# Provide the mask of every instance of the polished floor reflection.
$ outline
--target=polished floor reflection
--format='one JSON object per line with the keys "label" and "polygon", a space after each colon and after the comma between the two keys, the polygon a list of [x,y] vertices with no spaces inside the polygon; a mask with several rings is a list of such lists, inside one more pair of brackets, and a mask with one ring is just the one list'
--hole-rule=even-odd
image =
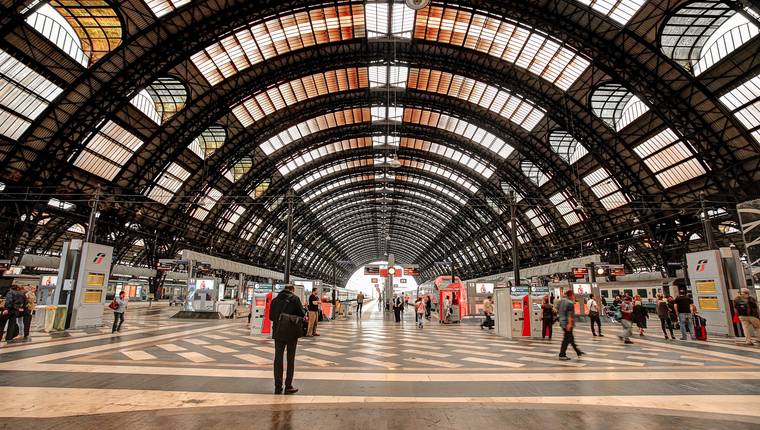
{"label": "polished floor reflection", "polygon": [[606,327],[606,338],[592,338],[581,324],[577,342],[587,355],[581,360],[561,362],[556,359],[559,341],[511,341],[499,338],[473,324],[446,326],[430,323],[418,330],[410,312],[401,324],[393,323],[370,303],[363,318],[321,324],[321,337],[300,340],[296,368],[296,385],[302,390],[295,396],[272,396],[271,361],[273,350],[271,339],[250,336],[244,320],[188,321],[169,319],[176,309],[160,305],[149,308],[134,305],[129,314],[124,332],[113,336],[106,330],[75,331],[64,337],[34,336],[33,342],[0,347],[0,392],[5,400],[0,411],[8,428],[146,429],[155,428],[317,428],[425,428],[480,429],[520,422],[519,428],[603,428],[652,429],[680,427],[713,429],[729,425],[734,429],[760,428],[760,348],[747,347],[726,339],[703,342],[666,342],[652,335],[636,339],[635,345],[623,345],[613,336],[618,327]]}

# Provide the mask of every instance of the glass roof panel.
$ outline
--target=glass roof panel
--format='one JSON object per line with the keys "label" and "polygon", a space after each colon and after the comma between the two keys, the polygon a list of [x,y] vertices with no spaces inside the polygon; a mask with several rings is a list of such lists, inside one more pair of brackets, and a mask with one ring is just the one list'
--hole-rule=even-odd
{"label": "glass roof panel", "polygon": [[48,4],[44,4],[26,18],[26,22],[77,62],[86,67],[89,61],[82,48],[82,44],[77,33],[71,25],[58,11]]}
{"label": "glass roof panel", "polygon": [[355,108],[333,112],[312,118],[289,128],[272,137],[260,145],[265,154],[270,155],[276,151],[296,140],[303,138],[309,135],[332,127],[355,124],[370,121],[370,108]]}
{"label": "glass roof panel", "polygon": [[255,122],[278,110],[305,100],[337,92],[354,90],[369,87],[369,72],[366,67],[339,69],[322,73],[318,73],[280,84],[267,90],[253,95],[242,102],[231,107],[232,112],[244,127],[248,127]]}
{"label": "glass roof panel", "polygon": [[521,168],[524,174],[535,184],[540,187],[550,180],[550,175],[542,171],[540,167],[529,161],[521,161]]}
{"label": "glass roof panel", "polygon": [[590,62],[563,42],[551,39],[548,35],[525,26],[515,21],[498,19],[479,12],[470,12],[442,6],[431,6],[418,11],[415,23],[414,34],[416,38],[461,46],[491,55],[521,67],[555,85],[563,90],[567,90],[589,66]]}
{"label": "glass roof panel", "polygon": [[165,205],[168,204],[182,185],[190,176],[189,172],[174,162],[168,164],[155,181],[155,185],[151,188],[146,190],[145,195],[151,199]]}
{"label": "glass roof panel", "polygon": [[258,199],[267,191],[271,184],[271,180],[267,179],[259,183],[250,194],[250,197],[256,200]]}
{"label": "glass roof panel", "polygon": [[605,168],[599,168],[583,178],[586,183],[600,200],[602,204],[608,211],[624,205],[628,203],[627,197],[620,191],[620,187]]}
{"label": "glass roof panel", "polygon": [[626,126],[645,113],[649,108],[632,93],[620,84],[612,83],[607,83],[598,87],[591,95],[591,106],[595,114],[612,128],[616,131],[620,131]]}
{"label": "glass roof panel", "polygon": [[121,169],[138,149],[143,145],[143,141],[112,121],[108,121],[101,129],[94,133],[74,163],[77,167],[110,181],[114,179]]}
{"label": "glass roof panel", "polygon": [[14,140],[18,139],[47,107],[51,101],[58,97],[63,90],[4,51],[0,50],[0,134]]}
{"label": "glass roof panel", "polygon": [[704,168],[695,157],[695,152],[688,143],[679,138],[673,130],[667,128],[634,148],[635,152],[642,158],[644,162],[655,175],[659,182],[666,188],[671,187],[707,173]]}
{"label": "glass roof panel", "polygon": [[424,152],[430,152],[444,157],[449,158],[466,166],[487,179],[491,177],[496,168],[489,163],[474,159],[460,151],[447,146],[420,139],[415,139],[403,137],[400,142],[400,147],[414,149]]}
{"label": "glass roof panel", "polygon": [[549,134],[549,143],[552,149],[563,159],[570,164],[574,164],[575,163],[588,153],[585,147],[579,142],[569,133],[565,131],[554,131]]}
{"label": "glass roof panel", "polygon": [[548,220],[543,212],[540,208],[532,208],[525,211],[525,215],[531,222],[536,229],[540,236],[544,236],[548,235],[551,231],[551,226]]}
{"label": "glass roof panel", "polygon": [[182,6],[191,2],[191,0],[146,0],[146,3],[153,13],[158,17],[162,17],[162,16],[174,11]]}
{"label": "glass roof panel", "polygon": [[558,211],[569,226],[579,223],[581,220],[576,210],[577,206],[574,199],[571,194],[565,191],[566,192],[560,192],[550,197],[550,200],[555,206]]}
{"label": "glass roof panel", "polygon": [[448,95],[479,105],[496,113],[527,130],[531,131],[544,116],[545,112],[530,101],[520,96],[469,78],[435,70],[413,68],[409,70],[408,88]]}
{"label": "glass roof panel", "polygon": [[229,175],[232,179],[230,181],[234,183],[238,181],[250,171],[253,165],[253,160],[249,157],[243,157],[232,166],[229,170]]}
{"label": "glass roof panel", "polygon": [[218,149],[223,146],[226,139],[226,130],[221,126],[217,126],[215,125],[208,128],[201,133],[188,147],[201,159],[205,159],[214,153]]}
{"label": "glass roof panel", "polygon": [[501,139],[489,132],[460,119],[441,113],[415,108],[404,108],[403,122],[424,125],[439,128],[460,135],[465,138],[469,139],[474,143],[483,146],[503,158],[506,158],[514,149]]}
{"label": "glass roof panel", "polygon": [[203,222],[210,212],[222,196],[222,192],[215,188],[209,186],[204,195],[200,197],[196,203],[197,205],[193,211],[191,216]]}
{"label": "glass roof panel", "polygon": [[731,90],[724,95],[720,97],[720,101],[731,110],[736,117],[747,129],[755,139],[756,141],[760,142],[760,72],[748,81]]}
{"label": "glass roof panel", "polygon": [[647,0],[577,0],[581,3],[589,6],[594,10],[602,14],[611,18],[621,25],[625,25],[641,7]]}
{"label": "glass roof panel", "polygon": [[191,60],[210,84],[214,85],[239,72],[272,57],[305,47],[361,37],[365,37],[365,23],[364,6],[360,4],[327,6],[278,17],[252,24],[192,55]]}
{"label": "glass roof panel", "polygon": [[81,44],[81,49],[91,65],[120,45],[122,40],[122,29],[120,20],[114,8],[105,0],[51,0],[47,3],[62,16],[75,31]]}
{"label": "glass roof panel", "polygon": [[301,167],[308,163],[327,155],[334,154],[338,152],[360,148],[364,148],[372,146],[372,139],[369,137],[354,138],[332,143],[313,150],[307,153],[298,155],[279,161],[277,167],[282,176],[288,176],[292,171]]}

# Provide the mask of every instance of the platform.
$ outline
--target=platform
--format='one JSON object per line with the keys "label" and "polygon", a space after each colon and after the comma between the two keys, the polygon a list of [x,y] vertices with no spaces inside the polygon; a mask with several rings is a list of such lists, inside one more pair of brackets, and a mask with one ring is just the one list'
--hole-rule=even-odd
{"label": "platform", "polygon": [[297,429],[428,429],[538,428],[587,429],[673,429],[760,428],[760,348],[749,348],[724,339],[704,343],[661,340],[654,329],[631,345],[622,345],[614,335],[617,327],[606,327],[606,337],[593,339],[581,323],[577,338],[587,357],[562,363],[556,359],[560,341],[507,341],[471,323],[446,327],[433,322],[418,330],[409,311],[401,325],[385,318],[374,303],[368,303],[362,320],[351,319],[320,324],[321,337],[300,340],[297,358],[296,385],[301,391],[295,396],[272,395],[272,340],[248,336],[245,319],[195,322],[168,319],[176,310],[163,305],[131,308],[121,334],[111,335],[109,329],[71,333],[66,338],[37,336],[31,342],[0,347],[0,394],[5,400],[0,407],[4,428],[107,429],[208,429],[212,428]]}

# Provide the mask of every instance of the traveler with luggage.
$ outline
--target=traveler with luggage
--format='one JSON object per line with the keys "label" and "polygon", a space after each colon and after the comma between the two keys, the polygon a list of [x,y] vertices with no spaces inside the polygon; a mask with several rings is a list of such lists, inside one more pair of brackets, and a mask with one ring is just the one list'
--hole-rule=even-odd
{"label": "traveler with luggage", "polygon": [[484,301],[483,306],[484,304],[484,309],[485,321],[480,325],[481,329],[485,328],[494,329],[494,322],[492,316],[494,311],[494,307],[492,301],[492,296],[488,296]]}
{"label": "traveler with luggage", "polygon": [[404,304],[403,298],[401,297],[397,294],[393,294],[393,299],[392,303],[395,320],[396,324],[401,322],[401,311]]}
{"label": "traveler with luggage", "polygon": [[595,296],[591,295],[588,303],[589,315],[591,327],[592,334],[595,338],[597,334],[595,330],[595,323],[598,328],[598,336],[603,338],[601,327],[600,308]]}
{"label": "traveler with luggage", "polygon": [[666,340],[670,339],[668,338],[668,329],[670,333],[670,338],[675,340],[671,315],[670,309],[668,305],[668,301],[664,299],[663,293],[658,293],[656,296],[657,299],[656,310],[657,315],[660,320],[662,331]]}
{"label": "traveler with luggage", "polygon": [[678,318],[681,334],[681,340],[687,340],[686,332],[689,332],[692,340],[696,340],[693,322],[693,317],[696,309],[692,299],[688,297],[685,291],[680,291],[678,296],[674,301],[674,309]]}
{"label": "traveler with luggage", "polygon": [[567,348],[570,344],[575,351],[579,360],[583,354],[574,342],[574,337],[573,332],[575,315],[574,314],[575,299],[573,291],[571,289],[566,292],[566,298],[561,299],[558,309],[558,313],[561,327],[564,333],[560,351],[559,354],[559,359],[564,361],[571,360],[566,354]]}
{"label": "traveler with luggage", "polygon": [[[272,322],[273,330],[273,338],[275,343],[274,374],[275,394],[294,394],[299,390],[293,386],[295,358],[298,339],[302,335],[304,313],[303,306],[298,296],[294,294],[294,288],[293,284],[289,284],[271,301],[269,317]],[[285,383],[283,389],[283,357],[287,348],[287,370],[285,378]]]}
{"label": "traveler with luggage", "polygon": [[734,300],[734,308],[742,325],[745,336],[745,343],[752,346],[752,336],[756,339],[760,340],[760,313],[758,309],[758,304],[756,299],[751,296],[748,288],[742,288]]}
{"label": "traveler with luggage", "polygon": [[27,305],[26,301],[26,297],[20,286],[14,285],[5,297],[5,309],[3,312],[8,321],[8,325],[6,337],[7,342],[14,342],[15,337],[20,334],[23,335],[24,329],[24,317]]}
{"label": "traveler with luggage", "polygon": [[545,339],[547,336],[550,341],[552,336],[553,325],[555,321],[556,317],[556,312],[553,305],[551,304],[550,299],[548,295],[546,295],[543,300],[543,304],[541,306],[542,332],[542,339]]}

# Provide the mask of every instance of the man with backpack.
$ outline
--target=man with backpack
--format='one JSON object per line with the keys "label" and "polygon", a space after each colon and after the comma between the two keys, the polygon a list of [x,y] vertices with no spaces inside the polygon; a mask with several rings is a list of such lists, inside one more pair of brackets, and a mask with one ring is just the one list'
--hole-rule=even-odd
{"label": "man with backpack", "polygon": [[21,291],[21,287],[15,284],[5,297],[5,308],[3,312],[8,321],[8,326],[6,338],[7,342],[13,342],[15,337],[19,334],[23,336],[24,330],[24,317],[27,306],[27,300],[25,294]]}
{"label": "man with backpack", "polygon": [[[289,284],[271,301],[269,317],[272,322],[273,330],[273,338],[275,342],[274,370],[275,394],[293,394],[299,391],[293,387],[295,357],[298,339],[302,335],[304,314],[302,302],[299,297],[293,293],[294,286]],[[284,387],[283,391],[283,356],[287,348],[287,369]]]}

